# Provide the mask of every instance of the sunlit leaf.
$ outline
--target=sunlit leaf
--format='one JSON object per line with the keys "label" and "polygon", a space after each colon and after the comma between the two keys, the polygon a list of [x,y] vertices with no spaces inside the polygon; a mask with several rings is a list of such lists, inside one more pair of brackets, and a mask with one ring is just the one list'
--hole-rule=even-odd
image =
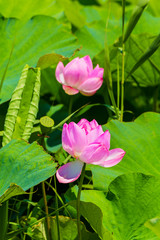
{"label": "sunlit leaf", "polygon": [[[109,186],[109,188],[107,192],[92,190],[83,190],[81,197],[81,212],[82,214],[92,226],[100,224],[100,215],[95,216],[94,208],[99,208],[99,212],[103,212],[102,224],[105,230],[110,232],[114,240],[120,240],[137,239],[150,240],[157,239],[152,231],[148,229],[144,226],[145,222],[159,213],[160,209],[159,194],[160,196],[160,178],[156,178],[156,177],[139,173],[134,173],[132,174],[125,174],[116,178]],[[93,209],[93,204],[96,205]]]}
{"label": "sunlit leaf", "polygon": [[22,0],[17,0],[11,1],[13,0],[8,0],[7,5],[5,1],[1,0],[0,1],[0,11],[3,16],[7,18],[30,19],[28,18],[30,18],[37,15],[42,15],[58,17],[61,16],[63,10],[58,2],[60,1],[46,0],[41,1],[37,0],[34,0],[34,5],[32,0],[26,0],[28,1]]}
{"label": "sunlit leaf", "polygon": [[116,148],[121,148],[125,150],[126,154],[120,163],[114,167],[108,168],[98,167],[100,166],[89,165],[90,169],[92,170],[94,187],[100,189],[106,190],[110,182],[116,177],[122,174],[130,172],[140,172],[157,176],[160,176],[160,147],[159,149],[160,133],[159,129],[160,123],[160,114],[148,112],[143,114],[139,117],[133,122],[120,122],[116,120],[110,121],[104,128],[104,130],[109,130],[111,134],[111,149]]}
{"label": "sunlit leaf", "polygon": [[54,175],[56,171],[56,163],[54,163],[50,155],[44,152],[43,148],[36,143],[28,144],[27,142],[19,140],[13,140],[8,144],[0,149],[0,160],[1,158],[0,165],[0,203],[15,195],[21,194],[25,191],[41,182]]}
{"label": "sunlit leaf", "polygon": [[1,51],[0,60],[1,64],[0,79],[1,79],[6,66],[13,42],[14,40],[14,48],[13,53],[11,58],[3,85],[0,98],[0,103],[7,101],[10,97],[17,84],[21,72],[23,68],[26,63],[32,67],[36,66],[38,61],[40,57],[46,54],[54,53],[62,55],[65,57],[71,56],[77,48],[75,45],[76,38],[71,34],[71,26],[68,24],[63,25],[53,18],[45,16],[36,16],[31,19],[25,23],[15,19],[8,19],[0,18],[0,33],[1,37],[0,39]]}
{"label": "sunlit leaf", "polygon": [[159,200],[160,188],[159,186],[160,180],[152,176],[142,175],[144,174],[129,174],[123,175],[117,178],[110,184],[109,188],[109,192],[105,194],[105,193],[97,191],[83,191],[82,196],[82,201],[91,202],[95,204],[100,208],[103,213],[103,223],[106,229],[110,231],[114,237],[115,240],[141,239],[148,240],[152,240],[155,235],[144,226],[145,221],[154,216],[160,211],[160,205]]}

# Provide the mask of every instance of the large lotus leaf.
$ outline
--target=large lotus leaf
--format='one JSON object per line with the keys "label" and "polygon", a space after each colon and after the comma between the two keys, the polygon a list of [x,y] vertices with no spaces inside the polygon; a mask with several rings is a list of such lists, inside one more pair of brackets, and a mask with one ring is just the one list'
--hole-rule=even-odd
{"label": "large lotus leaf", "polygon": [[[88,6],[84,8],[83,7],[83,12],[86,18],[86,25],[76,31],[75,34],[78,38],[78,42],[82,47],[81,51],[77,54],[79,56],[90,55],[92,58],[104,49],[104,44],[106,39],[107,39],[107,43],[108,45],[112,45],[117,38],[121,35],[121,8],[117,3],[113,2],[112,4],[108,3],[103,7]],[[109,16],[108,24],[106,29],[106,18]]]}
{"label": "large lotus leaf", "polygon": [[13,53],[10,60],[5,80],[3,84],[1,95],[1,103],[6,101],[10,98],[12,93],[14,89],[17,84],[21,72],[23,68],[26,63],[32,66],[36,66],[39,58],[45,54],[51,53],[55,53],[63,55],[67,57],[71,56],[76,48],[75,43],[76,39],[71,33],[70,24],[64,24],[66,25],[61,24],[56,20],[50,17],[44,16],[38,16],[31,19],[27,22],[22,24],[20,20],[0,18],[0,36],[1,34],[0,43],[1,48],[0,61],[1,65],[0,78],[1,79],[6,67],[11,50],[13,45]]}
{"label": "large lotus leaf", "polygon": [[0,202],[1,202],[15,195],[21,194],[25,191],[50,177],[54,175],[56,171],[56,163],[54,163],[50,155],[45,152],[42,147],[35,142],[29,145],[27,142],[19,140],[13,140],[8,144],[0,149]]}
{"label": "large lotus leaf", "polygon": [[110,231],[114,240],[129,240],[134,239],[138,240],[142,239],[145,240],[149,240],[158,239],[151,230],[147,229],[144,225],[146,221],[155,216],[160,212],[160,203],[159,199],[160,193],[160,179],[153,176],[146,175],[140,173],[136,173],[132,174],[127,174],[120,176],[113,181],[109,186],[109,191],[106,193],[100,191],[92,190],[86,190],[82,191],[81,200],[86,202],[81,202],[81,213],[91,224],[94,213],[92,203],[99,207],[103,214],[103,224],[106,230]]}
{"label": "large lotus leaf", "polygon": [[61,16],[61,12],[63,11],[58,1],[48,0],[38,1],[40,0],[34,0],[34,2],[31,0],[26,0],[28,1],[22,0],[8,0],[6,5],[6,2],[2,0],[0,0],[0,12],[4,17],[9,18],[19,18],[17,19],[25,18],[29,19],[29,18],[34,16],[37,15],[42,15],[58,17]]}
{"label": "large lotus leaf", "polygon": [[[84,55],[88,52],[91,57],[93,57],[103,49],[104,49],[104,42],[106,39],[109,46],[113,44],[121,35],[121,10],[122,12],[121,6],[115,2],[111,2],[113,3],[108,2],[105,6],[101,7],[87,7],[83,8],[83,12],[86,18],[86,25],[82,28],[77,30],[75,33],[78,38],[80,45],[82,45],[82,49],[79,53],[79,55]],[[144,12],[135,28],[133,32],[135,34],[139,34],[150,33],[152,37],[159,33],[159,28],[160,18],[153,17],[149,12]],[[125,24],[127,27],[128,20],[131,14],[130,11],[131,6],[128,8]],[[106,23],[107,18],[108,19],[107,26]],[[143,42],[139,41],[141,42],[143,48]]]}
{"label": "large lotus leaf", "polygon": [[159,0],[154,0],[150,1],[150,5],[149,3],[150,8],[149,11],[151,9],[153,14],[158,17],[160,17],[160,9]]}
{"label": "large lotus leaf", "polygon": [[[92,58],[104,49],[105,31],[106,24],[105,22],[100,20],[101,21],[91,23],[91,24],[86,25],[82,28],[76,31],[75,34],[77,36],[78,40],[78,42],[82,47],[81,51],[78,54],[79,56],[90,55]],[[121,31],[119,25],[119,21],[115,20],[111,20],[108,28],[107,29],[107,43],[110,45],[112,45],[117,38],[118,38],[121,33]]]}
{"label": "large lotus leaf", "polygon": [[[148,12],[145,11],[140,18],[136,26],[133,31],[133,34],[137,34],[148,33],[152,34],[153,36],[158,34],[160,29],[159,30],[160,21],[160,17],[156,17],[152,15]],[[150,4],[152,1],[149,2],[149,3]],[[154,28],[153,26],[154,24]]]}
{"label": "large lotus leaf", "polygon": [[[113,240],[112,235],[106,228],[104,225],[103,218],[103,213],[101,209],[94,203],[89,200],[90,201],[88,201],[84,198],[83,200],[83,193],[82,194],[82,200],[80,206],[80,211],[81,213],[89,223],[94,230],[100,237],[101,239],[106,240]],[[76,197],[73,195],[73,191],[74,191],[76,196],[77,194],[77,189],[74,187],[70,190],[65,194],[65,196],[68,202],[69,199],[74,201],[70,201],[69,204],[74,208],[72,209],[76,208],[76,200],[72,200]],[[101,204],[103,205],[105,202],[104,193],[99,191],[99,194],[96,194],[97,191],[90,191],[93,193],[94,197],[97,197],[97,201]],[[70,207],[70,211],[71,213],[71,209]],[[85,200],[87,201],[85,202],[84,202]],[[82,191],[84,192],[86,191]],[[107,209],[106,210],[107,212]]]}
{"label": "large lotus leaf", "polygon": [[[114,44],[117,39],[121,36],[121,23],[119,19],[115,15],[111,15],[106,29],[106,21],[99,15],[98,16],[99,21],[92,21],[91,17],[89,17],[90,9],[88,8],[84,8],[84,11],[88,17],[89,23],[82,28],[77,30],[75,33],[78,38],[78,43],[82,46],[82,50],[76,55],[82,56],[88,54],[93,58],[98,54],[104,49],[104,42],[107,38],[107,44],[110,46]],[[129,38],[125,44],[125,76],[127,76],[129,72],[135,64],[148,48],[156,35],[159,34],[159,30],[160,18],[153,17],[149,12],[144,12],[133,32],[132,37]],[[133,73],[134,78],[140,85],[145,86],[154,86],[160,83],[160,79],[159,75],[160,73],[159,62],[160,54],[160,50],[157,50],[149,60],[148,60]],[[110,54],[111,62],[111,68],[113,75],[113,80],[117,80],[117,55],[119,54],[120,77],[121,75],[121,54],[120,50],[121,44],[120,42],[117,49],[112,50]],[[104,66],[104,54],[101,57],[102,64],[99,65],[102,67]],[[95,13],[100,14],[98,11]]]}
{"label": "large lotus leaf", "polygon": [[104,130],[109,130],[111,134],[111,148],[121,148],[125,150],[126,154],[122,160],[119,164],[113,167],[109,168],[105,168],[97,166],[89,165],[91,169],[93,174],[93,178],[94,186],[99,189],[107,189],[108,184],[116,177],[119,175],[130,172],[142,172],[142,173],[160,176],[160,149],[159,145],[160,139],[160,114],[157,113],[147,112],[138,117],[134,122],[120,122],[117,120],[110,121],[104,128]]}
{"label": "large lotus leaf", "polygon": [[61,5],[61,6],[64,10],[64,12],[69,21],[75,26],[79,28],[83,26],[85,23],[85,17],[81,12],[82,7],[79,3],[78,1],[64,0],[58,0]]}
{"label": "large lotus leaf", "polygon": [[83,13],[81,13],[81,9],[84,8],[78,2],[74,2],[70,0],[46,0],[42,1],[34,0],[34,5],[32,0],[27,1],[23,0],[10,0],[6,3],[9,3],[7,4],[2,0],[0,0],[0,12],[4,17],[9,18],[28,19],[34,16],[38,15],[42,15],[51,16],[55,18],[64,20],[64,14],[72,24],[78,27],[84,26],[85,22],[85,17]]}

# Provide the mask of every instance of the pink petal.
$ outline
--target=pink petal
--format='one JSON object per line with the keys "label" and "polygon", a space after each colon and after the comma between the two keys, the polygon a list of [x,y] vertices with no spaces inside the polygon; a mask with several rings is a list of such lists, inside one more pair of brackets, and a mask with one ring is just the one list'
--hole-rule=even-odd
{"label": "pink petal", "polygon": [[98,165],[105,167],[111,167],[117,164],[121,161],[125,154],[125,151],[123,149],[117,148],[116,149],[110,150],[109,153],[108,157],[102,162],[99,164]]}
{"label": "pink petal", "polygon": [[92,129],[89,121],[85,119],[81,119],[77,124],[80,128],[85,130],[86,136]]}
{"label": "pink petal", "polygon": [[74,156],[74,154],[71,141],[70,142],[70,138],[68,130],[68,124],[65,123],[63,126],[62,135],[62,143],[63,149],[71,155]]}
{"label": "pink petal", "polygon": [[65,68],[67,70],[71,68],[72,68],[72,64],[74,67],[75,63],[76,65],[79,60],[79,57],[78,57],[76,58],[75,58],[66,65]]}
{"label": "pink petal", "polygon": [[[80,128],[85,130],[86,136],[88,134],[93,130],[99,126],[97,122],[95,121],[97,120],[92,120],[90,123],[89,121],[85,119],[81,119],[77,124]],[[102,130],[101,135],[103,132]],[[99,136],[98,134],[97,137]]]}
{"label": "pink petal", "polygon": [[74,157],[77,158],[78,158],[86,145],[87,141],[85,131],[78,126],[78,125],[73,122],[70,122],[68,126],[68,134],[70,141],[72,145],[72,148],[74,153]]}
{"label": "pink petal", "polygon": [[99,65],[97,65],[93,71],[91,73],[89,77],[91,78],[94,77],[98,77],[102,79],[103,78],[104,70],[103,68],[99,68]]}
{"label": "pink petal", "polygon": [[104,80],[97,77],[96,78],[92,78],[86,79],[87,80],[83,82],[79,87],[80,92],[85,95],[90,96],[94,94],[102,85],[103,81]]}
{"label": "pink petal", "polygon": [[67,93],[69,95],[74,95],[80,92],[79,91],[79,90],[73,88],[69,86],[63,85],[62,86],[66,94]]}
{"label": "pink petal", "polygon": [[99,143],[104,146],[109,150],[110,148],[110,134],[108,130],[107,130],[103,133],[101,133],[103,134],[99,136],[95,141],[97,143]]}
{"label": "pink petal", "polygon": [[82,127],[86,126],[90,127],[90,122],[86,119],[81,119],[77,124],[79,127],[84,128]]}
{"label": "pink petal", "polygon": [[64,73],[63,75],[64,71],[64,66],[62,62],[59,62],[56,68],[55,74],[56,76],[57,81],[61,83],[62,84],[66,83],[65,82],[64,77]]}
{"label": "pink petal", "polygon": [[89,144],[95,142],[95,141],[99,136],[103,134],[103,131],[101,126],[100,125],[88,133],[87,137],[88,143]]}
{"label": "pink petal", "polygon": [[93,119],[90,123],[91,128],[93,129],[97,127],[98,125],[99,127],[99,125],[95,119]]}
{"label": "pink petal", "polygon": [[74,181],[78,179],[81,173],[82,168],[83,166],[83,162],[79,161],[80,160],[76,160],[72,162],[70,162],[64,165],[57,170],[56,175],[57,178],[60,183],[69,183]]}
{"label": "pink petal", "polygon": [[99,162],[103,162],[108,156],[109,155],[109,151],[100,144],[91,144],[87,146],[83,151],[79,158],[82,161],[89,164],[98,164],[99,166]]}
{"label": "pink petal", "polygon": [[84,59],[82,58],[80,59],[78,59],[71,64],[66,66],[64,70],[64,75],[65,81],[67,86],[70,86],[74,88],[78,88],[81,83],[88,77],[88,74],[87,65]]}
{"label": "pink petal", "polygon": [[90,57],[91,56],[86,55],[88,56],[83,57],[83,58],[85,61],[87,65],[88,73],[91,73],[93,70],[93,66],[92,61]]}

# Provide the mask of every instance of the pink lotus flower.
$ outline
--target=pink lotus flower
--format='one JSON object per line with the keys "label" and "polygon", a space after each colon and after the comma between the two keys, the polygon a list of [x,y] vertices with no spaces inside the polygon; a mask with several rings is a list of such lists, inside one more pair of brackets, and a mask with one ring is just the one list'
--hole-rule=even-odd
{"label": "pink lotus flower", "polygon": [[64,123],[62,134],[62,145],[65,151],[75,158],[77,159],[64,165],[58,169],[56,175],[59,182],[64,183],[69,183],[75,181],[80,176],[82,168],[84,163],[98,165],[104,167],[111,167],[119,163],[122,159],[125,154],[125,151],[119,148],[114,149],[110,150],[110,134],[108,130],[103,133],[102,127],[94,120],[90,122],[83,118],[78,124],[71,122],[68,124]]}
{"label": "pink lotus flower", "polygon": [[56,69],[56,77],[57,81],[61,83],[64,90],[67,94],[72,95],[76,94],[80,91],[83,95],[90,96],[96,93],[96,92],[101,86],[103,82],[103,74],[104,70],[103,68],[99,68],[99,64],[93,69],[92,61],[91,60],[89,56],[85,56],[85,57],[79,59],[79,57],[76,58],[70,62],[64,67],[63,63],[59,62]]}

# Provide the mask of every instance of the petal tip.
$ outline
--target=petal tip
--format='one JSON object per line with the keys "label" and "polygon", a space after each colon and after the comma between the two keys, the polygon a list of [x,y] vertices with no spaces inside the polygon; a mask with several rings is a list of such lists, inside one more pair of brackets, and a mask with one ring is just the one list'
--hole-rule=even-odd
{"label": "petal tip", "polygon": [[77,160],[76,161],[70,162],[62,166],[57,170],[56,175],[57,178],[60,183],[66,183],[64,184],[70,183],[76,181],[79,177],[80,176],[83,165],[83,163],[81,161]]}

